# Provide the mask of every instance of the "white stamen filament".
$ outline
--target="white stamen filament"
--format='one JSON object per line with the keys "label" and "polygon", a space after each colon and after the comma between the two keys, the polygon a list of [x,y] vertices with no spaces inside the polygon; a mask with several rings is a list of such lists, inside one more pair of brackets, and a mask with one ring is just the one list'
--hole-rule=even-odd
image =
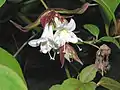
{"label": "white stamen filament", "polygon": [[76,43],[76,45],[79,51],[83,51],[82,50]]}
{"label": "white stamen filament", "polygon": [[53,60],[54,59],[55,61],[56,52],[54,52]]}
{"label": "white stamen filament", "polygon": [[48,52],[50,59],[50,60],[54,60],[56,59],[52,57],[50,53],[51,52]]}

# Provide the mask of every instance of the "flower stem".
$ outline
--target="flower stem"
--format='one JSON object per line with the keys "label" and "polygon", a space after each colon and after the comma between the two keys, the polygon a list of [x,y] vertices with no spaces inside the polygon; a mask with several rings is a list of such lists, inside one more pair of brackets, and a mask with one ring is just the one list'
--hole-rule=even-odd
{"label": "flower stem", "polygon": [[69,71],[67,65],[65,65],[65,70],[67,77],[67,78],[71,78],[70,72]]}
{"label": "flower stem", "polygon": [[21,46],[13,56],[16,57],[25,46],[27,45],[28,41],[35,37],[37,34],[32,35],[22,46]]}
{"label": "flower stem", "polygon": [[43,5],[47,10],[48,8],[48,7],[46,3],[45,4],[44,0],[40,0]]}

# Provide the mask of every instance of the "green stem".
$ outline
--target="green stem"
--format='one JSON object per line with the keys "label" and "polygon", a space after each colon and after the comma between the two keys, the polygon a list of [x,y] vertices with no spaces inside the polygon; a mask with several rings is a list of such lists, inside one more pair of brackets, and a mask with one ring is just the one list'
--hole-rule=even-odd
{"label": "green stem", "polygon": [[[87,44],[92,46],[98,49],[100,48],[96,45],[92,43],[96,43],[92,41],[82,41],[84,42],[79,42],[76,44]],[[96,40],[96,42],[97,42],[97,41]]]}
{"label": "green stem", "polygon": [[45,4],[44,0],[40,0],[43,5],[47,10],[48,8],[48,7],[46,3]]}
{"label": "green stem", "polygon": [[71,78],[70,72],[69,71],[67,65],[65,65],[65,70],[67,77],[67,78]]}
{"label": "green stem", "polygon": [[86,42],[82,42],[84,43],[92,46],[98,49],[100,48],[96,45],[91,43]]}

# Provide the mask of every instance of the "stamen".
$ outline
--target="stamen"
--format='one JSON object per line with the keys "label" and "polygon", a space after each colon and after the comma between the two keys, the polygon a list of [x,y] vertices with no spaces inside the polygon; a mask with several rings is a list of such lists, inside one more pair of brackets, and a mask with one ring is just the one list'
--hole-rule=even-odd
{"label": "stamen", "polygon": [[83,51],[82,50],[76,43],[76,45],[79,51]]}
{"label": "stamen", "polygon": [[54,54],[53,58],[55,61],[56,52],[54,50]]}
{"label": "stamen", "polygon": [[55,60],[51,55],[49,51],[48,53],[50,58],[50,60]]}

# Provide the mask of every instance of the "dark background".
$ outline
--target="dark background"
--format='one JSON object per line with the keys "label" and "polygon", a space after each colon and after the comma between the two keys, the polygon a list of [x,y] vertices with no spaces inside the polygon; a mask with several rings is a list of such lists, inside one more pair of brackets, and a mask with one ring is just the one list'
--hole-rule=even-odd
{"label": "dark background", "polygon": [[[64,68],[61,68],[61,65],[59,61],[59,56],[56,56],[56,60],[55,61],[51,60],[49,60],[49,56],[43,54],[39,52],[39,48],[33,48],[28,45],[26,45],[20,53],[16,57],[21,66],[22,69],[26,80],[27,81],[29,90],[47,90],[54,84],[61,83],[66,77],[65,73]],[[0,46],[9,52],[13,55],[15,54],[17,50],[22,44],[28,40],[28,39],[32,34],[32,32],[29,32],[25,33],[19,30],[8,21],[11,19],[15,21],[24,26],[28,24],[21,22],[17,15],[19,11],[20,12],[21,12],[28,17],[33,21],[42,13],[45,9],[39,0],[35,0],[32,4],[26,5],[24,8],[22,2],[17,3],[11,2],[11,0],[5,3],[0,9]],[[97,25],[100,29],[101,31],[100,36],[106,35],[105,34],[103,20],[100,13],[98,5],[93,7],[89,7],[87,11],[84,14],[80,15],[74,15],[73,19],[74,18],[77,24],[77,26],[76,30],[81,32],[77,35],[86,41],[87,38],[87,40],[91,38],[91,36],[85,29],[84,31],[83,25],[89,23]],[[111,47],[112,51],[110,58],[111,69],[110,70],[107,74],[106,76],[108,76],[114,79],[119,80],[120,80],[120,70],[119,72],[120,64],[120,51],[114,44],[106,43],[107,44]],[[50,8],[62,8],[60,7],[67,9],[75,9],[82,6],[84,2],[80,2],[80,0],[45,0],[45,1]],[[95,57],[96,49],[87,45],[81,45],[83,46],[79,46],[84,50],[77,54],[79,54],[80,58],[84,63],[84,67],[90,64],[94,63]],[[76,74],[76,73],[72,67],[70,65],[70,71],[73,76],[77,75]],[[77,65],[80,69],[82,69],[80,64],[73,62],[73,64]],[[115,14],[117,15],[118,11],[119,13],[119,8],[118,8]],[[41,35],[39,34],[34,38],[37,38]],[[87,1],[91,2],[91,0]],[[99,79],[99,74],[98,77]],[[104,89],[99,89],[102,90]]]}

